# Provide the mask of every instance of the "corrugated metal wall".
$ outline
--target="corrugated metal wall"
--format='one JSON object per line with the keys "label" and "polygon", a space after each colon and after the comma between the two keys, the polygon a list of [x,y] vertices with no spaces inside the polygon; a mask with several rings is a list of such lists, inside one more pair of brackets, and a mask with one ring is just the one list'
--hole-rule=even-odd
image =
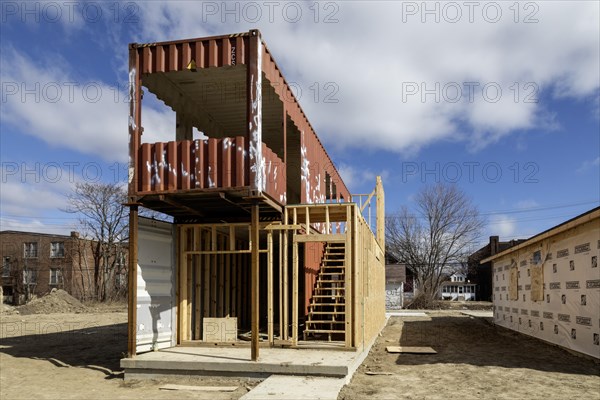
{"label": "corrugated metal wall", "polygon": [[[203,140],[191,140],[151,143],[145,143],[140,146],[138,194],[183,191],[192,189],[249,187],[249,164],[245,145],[246,141],[244,136],[238,136],[233,138],[211,138]],[[285,166],[273,151],[263,144],[264,167],[267,178],[266,187],[266,193],[279,202],[283,204],[286,178],[285,173]]]}
{"label": "corrugated metal wall", "polygon": [[243,64],[248,64],[248,53],[246,49],[248,45],[248,33],[210,38],[195,39],[169,42],[143,44],[137,49],[141,62],[141,73],[169,72],[186,70],[193,59],[197,68],[218,67]]}

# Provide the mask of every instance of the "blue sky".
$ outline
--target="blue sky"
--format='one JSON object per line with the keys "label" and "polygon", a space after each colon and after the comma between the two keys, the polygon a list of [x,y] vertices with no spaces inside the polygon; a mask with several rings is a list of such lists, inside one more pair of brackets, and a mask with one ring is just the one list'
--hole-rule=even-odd
{"label": "blue sky", "polygon": [[[59,211],[74,181],[125,179],[123,164],[127,156],[127,43],[181,39],[259,29],[288,81],[294,83],[300,103],[353,193],[370,192],[376,175],[383,175],[388,214],[408,205],[422,185],[439,181],[456,182],[472,199],[489,222],[482,238],[496,233],[503,239],[528,237],[600,204],[600,13],[598,1],[477,2],[371,2],[199,2],[6,2],[1,3],[1,67],[0,154],[2,165],[1,228],[65,233],[76,227],[74,217]],[[143,115],[146,141],[171,139],[174,123],[174,113],[148,100]]]}

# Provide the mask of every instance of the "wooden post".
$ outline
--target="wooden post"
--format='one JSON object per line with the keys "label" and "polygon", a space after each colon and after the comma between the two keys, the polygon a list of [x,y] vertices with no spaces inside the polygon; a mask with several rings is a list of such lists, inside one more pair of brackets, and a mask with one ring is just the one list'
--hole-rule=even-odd
{"label": "wooden post", "polygon": [[[201,325],[200,321],[201,317],[201,310],[200,308],[201,304],[200,300],[201,294],[201,259],[202,259],[201,255],[193,255],[194,263],[195,289],[193,298],[194,300],[194,335],[193,339],[197,340],[201,339]],[[200,251],[202,243],[201,240],[201,231],[199,227],[194,227],[194,242],[195,250]]]}
{"label": "wooden post", "polygon": [[138,251],[138,205],[131,205],[129,217],[129,258],[128,262],[129,266],[128,277],[128,357],[132,358],[135,357],[136,351],[137,303],[136,299],[137,293],[137,273]]}
{"label": "wooden post", "polygon": [[[234,254],[227,254],[226,257],[225,284],[225,316],[231,316],[232,312],[231,313],[232,306],[231,308],[232,286],[233,286],[232,282],[233,280],[232,267]],[[235,250],[234,239],[235,234],[235,230],[233,226],[230,226],[229,233],[228,250],[231,251]]]}
{"label": "wooden post", "polygon": [[179,261],[178,265],[179,277],[179,305],[178,309],[179,313],[178,323],[179,339],[179,343],[188,339],[188,316],[187,303],[188,291],[187,262],[188,260],[184,253],[186,249],[187,239],[187,232],[186,228],[180,228],[179,243]]}
{"label": "wooden post", "polygon": [[270,344],[273,344],[273,323],[274,325],[273,317],[274,319],[273,310],[273,242],[272,231],[269,231],[267,237],[267,261],[267,301],[268,335],[268,340]]}
{"label": "wooden post", "polygon": [[279,296],[279,336],[281,340],[284,340],[283,335],[283,277],[283,266],[282,243],[282,233],[280,230],[278,233],[278,243],[279,249],[278,256],[279,271],[278,278],[279,288],[278,292]]}
{"label": "wooden post", "polygon": [[[209,254],[204,255],[203,270],[203,313],[202,317],[210,317],[210,293],[211,277],[210,273],[211,265],[211,255]],[[209,250],[210,248],[211,232],[204,230],[204,249]]]}
{"label": "wooden post", "polygon": [[[225,274],[225,260],[227,255],[221,253],[218,257],[218,262],[217,266],[218,270],[218,279],[217,302],[217,315],[221,318],[225,316],[224,311],[224,296],[225,292],[224,288]],[[219,241],[218,250],[225,250],[226,238],[224,235],[219,235]]]}
{"label": "wooden post", "polygon": [[[210,279],[210,317],[217,317],[217,267],[218,255],[212,254],[211,270]],[[212,225],[211,236],[211,250],[216,251],[218,247],[217,234],[216,227]]]}
{"label": "wooden post", "polygon": [[[293,264],[292,271],[292,345],[297,347],[298,335],[298,271],[299,267],[298,250],[298,243],[295,239],[296,235],[295,231],[293,235],[292,246],[292,260]],[[293,224],[296,225],[297,223],[297,210],[295,207],[293,210]]]}
{"label": "wooden post", "polygon": [[353,277],[354,269],[352,265],[352,258],[354,242],[352,240],[353,230],[352,207],[356,207],[353,205],[346,205],[346,229],[344,266],[345,274],[345,288],[344,292],[345,296],[345,347],[352,347],[352,343],[353,314],[352,304],[355,293],[353,290]]}
{"label": "wooden post", "polygon": [[381,177],[377,175],[376,182],[376,222],[377,240],[382,250],[385,255],[385,212],[384,195],[384,191]]}
{"label": "wooden post", "polygon": [[[289,323],[288,313],[289,307],[289,296],[288,269],[288,230],[283,230],[283,251],[283,295],[283,331],[282,340],[289,340],[289,335],[288,329]],[[284,211],[284,224],[288,225],[288,213],[287,208]]]}
{"label": "wooden post", "polygon": [[259,264],[260,260],[259,255],[259,204],[257,200],[252,203],[251,226],[251,310],[251,361],[257,361],[259,357]]}

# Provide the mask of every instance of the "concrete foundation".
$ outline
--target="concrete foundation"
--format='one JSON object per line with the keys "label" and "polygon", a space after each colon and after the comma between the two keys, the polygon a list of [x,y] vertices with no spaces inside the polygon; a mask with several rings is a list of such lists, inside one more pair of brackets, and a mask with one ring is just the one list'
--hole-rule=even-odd
{"label": "concrete foundation", "polygon": [[194,375],[217,376],[231,376],[253,378],[265,378],[271,375],[294,375],[332,377],[344,378],[356,369],[362,360],[362,353],[348,351],[317,349],[291,349],[271,348],[261,349],[259,362],[250,361],[250,348],[194,347],[174,347],[154,352],[144,353],[132,358],[122,359],[120,364],[125,372],[125,379],[156,378],[162,376],[187,376]]}

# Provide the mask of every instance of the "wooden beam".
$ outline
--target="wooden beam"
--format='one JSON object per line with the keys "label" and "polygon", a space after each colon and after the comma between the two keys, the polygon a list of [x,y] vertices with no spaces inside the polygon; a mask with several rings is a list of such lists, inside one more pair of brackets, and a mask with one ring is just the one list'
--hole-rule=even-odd
{"label": "wooden beam", "polygon": [[185,247],[187,243],[187,229],[183,227],[179,229],[180,234],[179,237],[179,263],[178,267],[179,273],[179,319],[178,323],[179,333],[179,341],[188,340],[188,315],[187,304],[188,288],[187,265],[187,258],[184,254]]}
{"label": "wooden beam", "polygon": [[[211,276],[210,271],[212,263],[211,256],[210,254],[205,254],[202,268],[203,272],[203,317],[210,317],[210,294]],[[211,244],[211,232],[203,229],[204,234],[204,238],[203,242],[205,250],[209,248]]]}
{"label": "wooden beam", "polygon": [[260,260],[259,255],[259,205],[258,201],[254,201],[252,205],[251,232],[251,247],[252,251],[251,260],[251,335],[251,361],[257,361],[259,357],[259,264]]}
{"label": "wooden beam", "polygon": [[[362,213],[364,210],[370,202],[372,198],[376,193],[376,190],[378,189],[374,189],[368,196],[364,203],[362,203],[360,210]],[[361,203],[362,201],[362,196],[361,198]]]}
{"label": "wooden beam", "polygon": [[273,241],[272,232],[268,232],[267,237],[267,247],[268,251],[267,260],[267,305],[268,335],[268,339],[269,343],[273,343],[274,324],[273,305]]}
{"label": "wooden beam", "polygon": [[278,230],[278,263],[279,267],[278,282],[279,314],[279,336],[281,340],[283,337],[283,277],[283,266],[282,243],[282,232]]}
{"label": "wooden beam", "polygon": [[346,239],[346,235],[342,234],[313,234],[309,235],[295,235],[294,242],[331,242],[344,243]]}
{"label": "wooden beam", "polygon": [[[298,242],[294,239],[296,239],[296,232],[293,232],[292,255],[292,326],[292,342],[293,346],[296,346],[298,341],[298,305],[299,301],[298,296],[298,271],[299,267],[298,250]],[[295,207],[293,210],[293,225],[297,224],[297,210]]]}
{"label": "wooden beam", "polygon": [[128,275],[128,357],[133,358],[136,354],[136,338],[137,316],[137,274],[138,252],[138,205],[130,205],[129,222],[129,255],[128,264],[129,268]]}
{"label": "wooden beam", "polygon": [[383,252],[385,253],[385,210],[384,191],[381,177],[377,175],[376,182],[376,222],[377,240]]}
{"label": "wooden beam", "polygon": [[[225,296],[224,309],[224,317],[229,316],[231,313],[231,260],[234,255],[228,254],[224,256],[225,258],[225,282],[224,284],[225,288],[224,292]],[[229,249],[231,250],[231,240],[229,237]],[[230,232],[231,235],[231,229]]]}
{"label": "wooden beam", "polygon": [[295,230],[303,228],[303,225],[295,224],[297,225],[291,224],[278,224],[272,223],[262,228],[265,230]]}
{"label": "wooden beam", "polygon": [[191,208],[184,204],[174,200],[166,195],[159,195],[158,198],[161,201],[170,205],[174,207],[180,208],[185,210],[191,214],[203,217],[205,216],[205,214],[196,209]]}
{"label": "wooden beam", "polygon": [[[214,254],[211,260],[210,287],[210,317],[217,317],[217,265],[218,257]],[[215,251],[218,250],[218,243],[216,227],[214,225],[211,230],[211,250]]]}
{"label": "wooden beam", "polygon": [[193,286],[193,279],[192,281],[193,273],[192,256],[185,256],[186,264],[187,282],[186,286],[187,290],[186,303],[186,309],[187,313],[186,318],[186,338],[189,339],[192,333],[192,314],[193,308],[191,302],[194,287]]}
{"label": "wooden beam", "polygon": [[[195,287],[193,299],[194,315],[194,339],[198,340],[201,339],[202,335],[201,329],[202,325],[200,322],[201,316],[201,304],[200,300],[201,294],[201,271],[202,265],[201,261],[202,255],[196,255],[192,257],[194,261],[193,263],[194,269],[194,278]],[[194,249],[200,250],[202,245],[201,238],[201,231],[199,227],[193,227],[194,237]]]}
{"label": "wooden beam", "polygon": [[[228,256],[221,254],[216,257],[218,257],[218,262],[217,266],[218,272],[218,277],[217,302],[217,316],[221,318],[225,316],[224,313],[224,299],[225,289],[224,285],[225,279],[225,258]],[[224,250],[226,241],[226,237],[220,233],[218,243],[220,250]]]}
{"label": "wooden beam", "polygon": [[[283,331],[282,340],[288,340],[289,336],[288,328],[289,324],[288,316],[289,304],[289,296],[288,269],[288,231],[283,231],[283,236],[282,253],[283,275],[282,279],[283,283],[283,291],[282,295],[283,301]],[[284,224],[288,224],[288,212],[287,207],[284,211]]]}
{"label": "wooden beam", "polygon": [[352,215],[351,206],[347,206],[346,219],[346,233],[344,265],[345,273],[345,347],[352,347],[353,342],[352,340],[353,336],[352,332],[353,328],[353,313],[352,304],[355,293],[353,290],[353,275],[354,271],[353,264],[353,260],[352,256],[354,243],[352,238],[355,233],[352,226],[353,220]]}

